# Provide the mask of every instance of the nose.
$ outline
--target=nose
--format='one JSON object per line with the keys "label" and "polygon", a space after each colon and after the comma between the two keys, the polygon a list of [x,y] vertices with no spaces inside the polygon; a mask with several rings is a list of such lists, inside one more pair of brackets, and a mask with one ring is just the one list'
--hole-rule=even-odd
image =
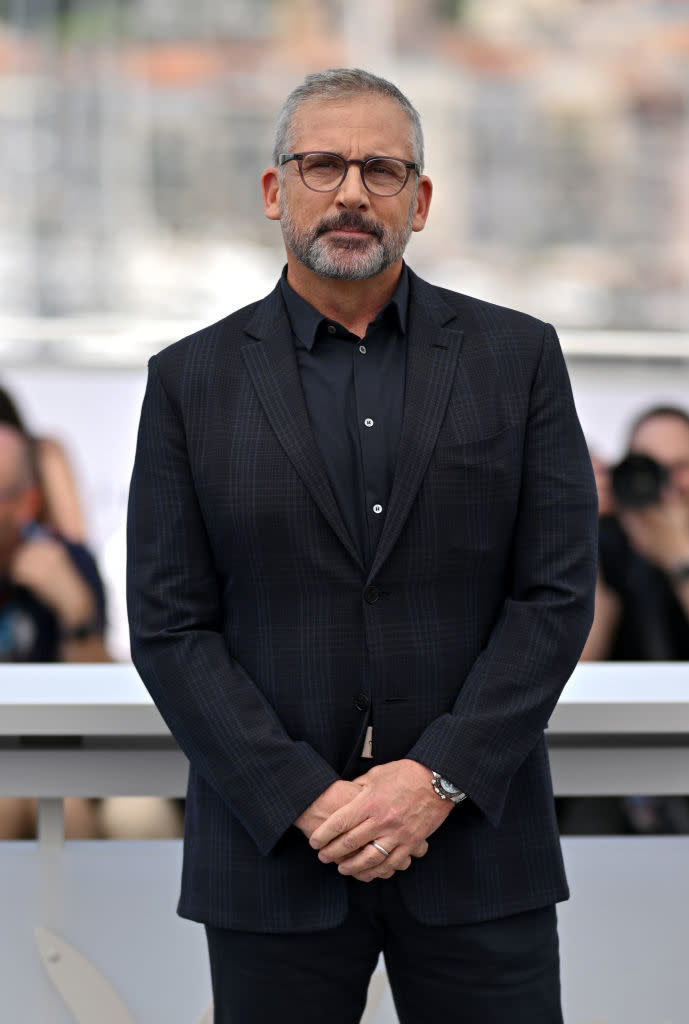
{"label": "nose", "polygon": [[369,194],[364,186],[360,166],[355,164],[350,164],[344,179],[336,192],[336,203],[346,208],[368,208],[370,204]]}

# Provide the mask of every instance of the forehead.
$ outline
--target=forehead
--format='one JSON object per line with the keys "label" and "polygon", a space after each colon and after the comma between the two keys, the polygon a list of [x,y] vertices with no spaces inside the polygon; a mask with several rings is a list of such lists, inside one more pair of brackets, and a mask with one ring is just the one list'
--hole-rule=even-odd
{"label": "forehead", "polygon": [[374,94],[362,94],[357,96],[328,99],[312,98],[301,104],[292,119],[292,141],[295,151],[318,150],[337,152],[347,156],[394,155],[410,159],[412,154],[410,121],[405,112],[393,98]]}
{"label": "forehead", "polygon": [[632,439],[632,447],[634,451],[648,454],[660,460],[670,460],[689,457],[689,425],[679,417],[673,416],[655,416],[643,422],[636,430]]}

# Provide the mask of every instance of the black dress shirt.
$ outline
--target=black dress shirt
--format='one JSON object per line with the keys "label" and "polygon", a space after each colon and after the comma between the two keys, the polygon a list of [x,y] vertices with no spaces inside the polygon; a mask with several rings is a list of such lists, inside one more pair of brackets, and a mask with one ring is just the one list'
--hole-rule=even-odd
{"label": "black dress shirt", "polygon": [[288,283],[284,270],[281,285],[293,333],[298,366],[308,414],[339,508],[366,565],[371,564],[381,533],[392,485],[403,416],[406,358],[406,331],[409,287],[407,269],[405,264],[398,285],[390,300],[370,324],[362,340],[340,324],[325,317],[295,292]]}

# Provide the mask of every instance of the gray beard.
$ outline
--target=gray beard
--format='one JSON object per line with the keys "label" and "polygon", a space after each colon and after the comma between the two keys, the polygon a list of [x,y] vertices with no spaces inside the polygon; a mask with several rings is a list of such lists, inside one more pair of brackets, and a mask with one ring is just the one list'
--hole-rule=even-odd
{"label": "gray beard", "polygon": [[[283,199],[281,203],[281,226],[285,244],[305,267],[321,277],[349,281],[368,279],[382,272],[402,258],[412,232],[414,202],[411,203],[407,224],[395,232],[388,232],[379,222],[366,220],[360,213],[344,211],[337,217],[322,221],[314,230],[298,229]],[[370,231],[372,236],[364,240],[358,239],[332,241],[322,237],[325,231],[346,227]]]}

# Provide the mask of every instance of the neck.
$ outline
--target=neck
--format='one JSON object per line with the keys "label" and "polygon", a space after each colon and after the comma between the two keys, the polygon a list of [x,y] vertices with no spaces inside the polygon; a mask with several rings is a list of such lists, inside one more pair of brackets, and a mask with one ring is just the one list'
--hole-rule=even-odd
{"label": "neck", "polygon": [[323,315],[341,324],[356,336],[363,337],[369,324],[392,297],[399,281],[402,268],[402,260],[398,261],[374,277],[359,281],[345,281],[320,277],[302,265],[288,253],[287,281],[293,289]]}

